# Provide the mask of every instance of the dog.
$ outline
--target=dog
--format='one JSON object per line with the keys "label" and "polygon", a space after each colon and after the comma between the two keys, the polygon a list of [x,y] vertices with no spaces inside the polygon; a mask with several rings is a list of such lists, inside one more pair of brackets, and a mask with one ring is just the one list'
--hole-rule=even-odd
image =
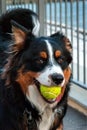
{"label": "dog", "polygon": [[[7,62],[4,67],[4,71],[2,73],[0,83],[0,130],[62,130],[63,128],[63,117],[65,116],[67,108],[67,101],[69,89],[69,82],[71,75],[71,70],[69,66],[72,60],[72,54],[71,56],[72,48],[71,44],[68,38],[59,32],[55,33],[50,36],[46,36],[36,37],[33,31],[27,31],[27,28],[22,25],[16,21],[12,20],[11,22],[12,26],[12,39],[13,43],[10,47],[10,51]],[[48,101],[50,100],[44,99],[39,90],[41,84],[49,87],[54,86],[61,86],[61,92],[60,96],[53,100]],[[32,20],[31,23],[32,25]]]}

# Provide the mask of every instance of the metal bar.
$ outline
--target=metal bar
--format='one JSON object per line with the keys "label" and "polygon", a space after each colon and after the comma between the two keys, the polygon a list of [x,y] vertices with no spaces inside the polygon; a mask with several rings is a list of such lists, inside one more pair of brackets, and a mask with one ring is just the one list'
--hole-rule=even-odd
{"label": "metal bar", "polygon": [[[66,28],[65,25],[62,25],[62,28],[65,29]],[[60,27],[60,23],[59,25],[58,22],[56,26],[59,27]],[[50,22],[49,21],[45,22],[50,25]],[[53,25],[55,28],[55,23],[52,23],[52,27]],[[67,29],[71,29],[71,27],[67,27]]]}
{"label": "metal bar", "polygon": [[39,0],[38,3],[38,11],[40,24],[41,25],[40,28],[40,35],[44,35],[44,15],[45,17],[44,13],[45,15],[44,10],[44,0]]}
{"label": "metal bar", "polygon": [[[71,43],[73,48],[73,2],[72,0],[71,1],[70,5],[71,13],[70,11],[71,16],[70,20],[71,18]],[[71,64],[72,70],[73,73],[73,63]],[[73,49],[72,50],[72,56],[73,54]]]}
{"label": "metal bar", "polygon": [[50,35],[52,32],[52,0],[50,0]]}
{"label": "metal bar", "polygon": [[32,8],[34,11],[35,7],[34,9],[35,4],[35,0],[32,0]]}
{"label": "metal bar", "polygon": [[0,0],[0,14],[4,13],[6,10],[6,0]]}
{"label": "metal bar", "polygon": [[32,11],[34,9],[33,2],[33,0],[32,1]]}
{"label": "metal bar", "polygon": [[47,0],[45,0],[45,33],[47,36]]}
{"label": "metal bar", "polygon": [[9,8],[10,10],[13,4],[14,6],[14,1],[9,3],[7,0],[6,7],[8,4]]}
{"label": "metal bar", "polygon": [[30,5],[30,0],[28,0],[28,9]]}
{"label": "metal bar", "polygon": [[62,33],[62,0],[60,0],[60,30]]}
{"label": "metal bar", "polygon": [[55,15],[54,14],[55,19],[55,33],[57,30],[57,3],[58,5],[57,0],[53,1],[55,2],[55,11],[54,9]]}
{"label": "metal bar", "polygon": [[86,43],[85,40],[86,42],[85,35],[85,24],[86,26],[85,19],[85,13],[86,15],[85,9],[86,11],[85,4],[85,0],[83,0],[83,64],[84,62],[83,67],[84,81],[82,82],[86,83]]}
{"label": "metal bar", "polygon": [[36,0],[36,12],[38,15],[38,0]]}
{"label": "metal bar", "polygon": [[79,81],[72,79],[69,81],[71,82],[79,86],[79,87],[83,88],[87,90],[87,85],[82,83]]}
{"label": "metal bar", "polygon": [[77,20],[77,79],[79,82],[79,0],[77,0],[76,4],[77,10],[77,16],[76,14]]}
{"label": "metal bar", "polygon": [[31,4],[30,0],[29,1],[29,9],[31,9]]}
{"label": "metal bar", "polygon": [[65,33],[67,37],[67,0],[65,0],[65,26],[66,24]]}

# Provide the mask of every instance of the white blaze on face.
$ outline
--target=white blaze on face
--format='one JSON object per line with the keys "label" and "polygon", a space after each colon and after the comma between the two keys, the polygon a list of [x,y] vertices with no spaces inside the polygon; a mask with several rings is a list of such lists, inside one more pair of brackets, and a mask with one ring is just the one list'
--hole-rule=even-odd
{"label": "white blaze on face", "polygon": [[[54,58],[54,54],[53,49],[51,45],[48,41],[49,40],[45,40],[47,46],[49,59],[49,63],[45,68],[39,75],[36,79],[41,83],[39,84],[41,84],[48,86],[56,85],[55,84],[52,80],[50,76],[51,75],[55,73],[61,74],[64,78],[64,75],[62,69],[56,62]],[[65,81],[65,78],[61,84],[58,84],[62,86],[63,86]]]}

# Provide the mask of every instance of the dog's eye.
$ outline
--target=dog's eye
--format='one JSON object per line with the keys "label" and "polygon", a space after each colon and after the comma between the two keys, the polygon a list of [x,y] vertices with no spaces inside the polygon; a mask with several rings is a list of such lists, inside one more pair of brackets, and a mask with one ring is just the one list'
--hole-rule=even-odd
{"label": "dog's eye", "polygon": [[43,59],[39,59],[35,61],[39,64],[43,64],[45,61]]}
{"label": "dog's eye", "polygon": [[62,57],[58,57],[57,60],[58,63],[61,64],[64,62],[64,57],[60,56]]}

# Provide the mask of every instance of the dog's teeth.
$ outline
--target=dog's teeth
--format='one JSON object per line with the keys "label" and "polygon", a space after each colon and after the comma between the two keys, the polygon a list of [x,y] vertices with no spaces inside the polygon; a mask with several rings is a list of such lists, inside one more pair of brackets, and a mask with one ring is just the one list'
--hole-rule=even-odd
{"label": "dog's teeth", "polygon": [[48,100],[48,101],[53,102],[57,99],[56,98],[54,99],[49,100],[51,99]]}

